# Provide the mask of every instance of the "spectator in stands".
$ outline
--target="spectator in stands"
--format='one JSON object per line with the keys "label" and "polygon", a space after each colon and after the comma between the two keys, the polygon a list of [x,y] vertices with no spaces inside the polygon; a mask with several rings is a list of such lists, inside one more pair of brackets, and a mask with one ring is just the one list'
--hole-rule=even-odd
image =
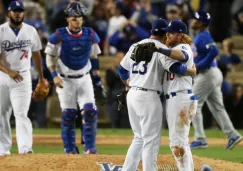
{"label": "spectator in stands", "polygon": [[0,0],[0,24],[3,24],[6,20],[5,10],[3,4],[3,0]]}
{"label": "spectator in stands", "polygon": [[166,8],[166,18],[169,23],[170,21],[180,19],[178,6],[174,5],[167,5]]}
{"label": "spectator in stands", "polygon": [[114,15],[109,19],[108,30],[108,32],[106,38],[104,49],[104,55],[108,55],[112,54],[112,49],[110,49],[109,42],[110,37],[118,30],[119,30],[120,27],[122,23],[123,23],[127,20],[125,16],[121,13],[122,8],[123,8],[121,3],[117,3],[114,5],[110,7],[112,7],[111,11],[115,11],[111,13]]}
{"label": "spectator in stands", "polygon": [[243,34],[243,6],[235,15],[234,17],[236,21],[238,27],[238,31],[242,36]]}
{"label": "spectator in stands", "polygon": [[125,53],[127,52],[132,44],[141,40],[149,37],[149,33],[144,29],[138,25],[136,23],[129,20],[128,20],[124,23],[123,23],[119,30],[114,33],[111,37],[109,41],[110,45],[114,46],[117,50],[117,51],[121,51]]}
{"label": "spectator in stands", "polygon": [[[107,97],[108,98],[107,105],[108,117],[111,124],[112,128],[116,128],[120,126],[118,125],[122,125],[124,124],[119,124],[122,119],[118,117],[117,106],[116,99],[118,94],[119,94],[125,90],[125,87],[120,78],[118,74],[118,67],[120,63],[120,62],[124,56],[124,53],[122,52],[118,52],[115,56],[115,60],[113,66],[110,68],[106,70],[106,83],[108,88]],[[128,114],[124,114],[127,115],[128,118]],[[128,119],[127,122],[129,123]]]}
{"label": "spectator in stands", "polygon": [[56,29],[61,27],[65,27],[67,25],[66,20],[66,15],[64,11],[65,8],[68,4],[70,0],[69,1],[65,0],[58,0],[53,2],[55,2],[55,3],[52,8],[51,16],[48,16],[48,23],[50,27],[50,31],[53,32],[55,32]]}
{"label": "spectator in stands", "polygon": [[234,85],[233,86],[233,93],[225,102],[226,109],[229,114],[233,124],[235,128],[240,129],[242,129],[243,127],[243,88],[242,84],[236,84]]}
{"label": "spectator in stands", "polygon": [[219,61],[220,63],[224,63],[228,65],[236,65],[241,63],[241,60],[239,55],[234,53],[233,52],[234,44],[232,40],[233,39],[228,38],[224,40],[222,44],[223,46],[224,54],[221,55]]}
{"label": "spectator in stands", "polygon": [[152,23],[159,17],[152,13],[151,5],[149,1],[142,1],[140,2],[136,2],[136,10],[130,18],[129,20],[136,23],[141,27],[148,31],[149,33],[152,28]]}
{"label": "spectator in stands", "polygon": [[102,52],[101,56],[102,54],[103,56],[104,49],[104,45],[107,33],[108,28],[108,24],[106,14],[104,10],[104,5],[103,3],[99,3],[94,6],[93,11],[91,17],[90,24],[91,26],[96,32],[99,36],[101,41],[100,40],[99,46]]}
{"label": "spectator in stands", "polygon": [[[120,3],[121,11],[123,15],[127,18],[130,18],[133,14],[136,9],[136,3],[139,3],[139,1],[129,0],[124,0],[120,1],[117,1],[117,3]],[[150,3],[149,1],[148,3]]]}

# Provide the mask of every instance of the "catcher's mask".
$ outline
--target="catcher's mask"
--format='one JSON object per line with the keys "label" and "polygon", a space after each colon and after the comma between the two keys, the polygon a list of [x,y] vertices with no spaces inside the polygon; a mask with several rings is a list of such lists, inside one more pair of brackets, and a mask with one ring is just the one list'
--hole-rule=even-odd
{"label": "catcher's mask", "polygon": [[76,1],[71,3],[66,7],[67,8],[63,11],[66,13],[67,17],[78,17],[86,15],[87,11],[87,8],[81,3]]}

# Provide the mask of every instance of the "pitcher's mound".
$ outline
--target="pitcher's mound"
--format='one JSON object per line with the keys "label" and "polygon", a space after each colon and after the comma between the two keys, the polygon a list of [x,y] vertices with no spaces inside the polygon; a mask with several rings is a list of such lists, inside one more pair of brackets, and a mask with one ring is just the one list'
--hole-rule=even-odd
{"label": "pitcher's mound", "polygon": [[[20,155],[16,154],[10,156],[0,157],[0,170],[3,171],[116,171],[120,170],[122,164],[123,164],[125,157],[124,155],[76,155],[54,154],[38,154]],[[206,164],[210,165],[213,169],[213,171],[243,171],[243,164],[228,162],[229,161],[216,160],[207,158],[203,158],[194,156],[195,170],[201,170],[202,165]],[[164,171],[168,170],[173,171],[171,170],[176,170],[175,162],[172,155],[160,155],[158,159],[158,166],[159,170]],[[141,165],[139,166],[140,170],[141,170]]]}

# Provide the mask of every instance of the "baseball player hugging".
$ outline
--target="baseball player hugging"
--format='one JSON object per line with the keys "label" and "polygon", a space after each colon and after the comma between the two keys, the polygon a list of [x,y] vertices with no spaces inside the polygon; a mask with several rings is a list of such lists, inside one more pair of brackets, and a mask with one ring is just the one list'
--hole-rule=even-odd
{"label": "baseball player hugging", "polygon": [[23,24],[25,7],[21,1],[12,1],[8,8],[8,13],[9,21],[1,25],[0,26],[0,155],[9,155],[12,143],[10,123],[9,123],[11,114],[13,109],[16,125],[16,133],[18,149],[19,153],[24,154],[33,152],[32,147],[33,140],[32,137],[32,126],[31,122],[27,116],[30,104],[32,91],[30,68],[31,68],[30,64],[31,56],[39,76],[38,87],[47,87],[42,72],[42,64],[40,52],[41,48],[42,48],[40,39],[35,28],[24,23]]}
{"label": "baseball player hugging", "polygon": [[[190,123],[196,112],[197,104],[197,97],[192,94],[192,78],[189,74],[184,74],[187,67],[193,67],[196,72],[195,66],[193,62],[193,54],[190,45],[192,41],[190,37],[186,35],[187,31],[187,27],[185,23],[180,20],[172,20],[167,27],[161,29],[166,32],[166,45],[172,49],[157,46],[157,52],[161,53],[167,56],[165,60],[165,68],[166,70],[163,81],[163,90],[165,95],[166,101],[166,115],[169,131],[170,147],[178,166],[179,171],[193,171],[194,169],[193,159],[189,145],[188,139],[190,128]],[[196,75],[195,71],[192,76]]]}
{"label": "baseball player hugging", "polygon": [[[127,104],[130,123],[134,134],[134,138],[131,145],[128,150],[122,171],[136,171],[141,158],[144,171],[153,171],[157,170],[157,156],[159,151],[161,135],[162,121],[162,111],[163,111],[160,99],[160,95],[162,91],[163,76],[166,72],[165,70],[172,62],[169,63],[164,55],[154,51],[157,47],[161,47],[163,50],[168,48],[162,43],[165,41],[166,33],[161,29],[167,27],[168,23],[163,19],[156,19],[152,25],[151,37],[134,44],[130,48],[121,62],[119,68],[119,74],[125,85],[130,88],[127,95]],[[177,62],[178,64],[174,66],[174,70],[172,72],[179,74],[195,74],[195,69],[188,67],[184,64]],[[188,153],[188,149],[184,146],[185,142],[179,142],[178,138],[173,138],[174,144],[172,147],[173,151],[177,150],[179,155],[176,154],[179,160],[181,149],[185,149],[184,153],[188,154],[187,156],[191,157]],[[187,121],[185,112],[183,118],[179,123],[181,123],[181,130],[188,129],[189,119]],[[188,109],[192,101],[186,91],[184,98],[183,105]],[[170,120],[175,123],[171,126],[175,127],[176,121],[172,120],[178,116],[170,111],[172,116]],[[173,110],[180,102],[177,100],[172,107]],[[185,131],[185,136],[180,136],[183,138],[187,136],[187,132]],[[190,60],[190,67],[194,63]],[[176,131],[172,136],[178,135]],[[177,97],[181,97],[179,91]],[[190,85],[189,87],[184,90],[191,89]],[[147,43],[149,47],[145,47]],[[182,158],[186,161],[188,159]],[[192,162],[189,157],[190,163]],[[172,90],[177,92],[175,89]]]}
{"label": "baseball player hugging", "polygon": [[[98,45],[100,39],[93,29],[88,27],[82,27],[83,21],[83,16],[86,12],[86,8],[80,3],[75,1],[71,3],[66,7],[65,12],[67,15],[68,26],[64,28],[59,28],[49,37],[49,41],[45,51],[47,55],[47,65],[53,76],[54,82],[57,87],[56,91],[57,91],[62,110],[61,133],[64,145],[65,153],[78,153],[75,143],[75,121],[77,114],[77,102],[82,111],[83,121],[83,128],[84,150],[85,154],[93,154],[97,153],[96,145],[97,117],[98,112],[95,103],[94,93],[92,81],[89,73],[91,69],[92,71],[96,82],[95,86],[101,86],[100,76],[98,71],[99,67],[97,56],[101,51]],[[57,61],[57,56],[59,57]]]}

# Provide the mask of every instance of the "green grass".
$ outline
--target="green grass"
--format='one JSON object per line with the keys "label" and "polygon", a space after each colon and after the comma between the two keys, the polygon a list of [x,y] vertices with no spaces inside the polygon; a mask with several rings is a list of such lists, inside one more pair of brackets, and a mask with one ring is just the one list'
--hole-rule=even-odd
{"label": "green grass", "polygon": [[[133,135],[132,130],[130,129],[98,129],[98,135]],[[207,129],[209,130],[205,130],[207,137],[214,138],[225,138],[225,137],[224,133],[220,130],[214,129]],[[61,129],[34,129],[33,132],[35,134],[60,134]],[[168,130],[163,129],[162,131],[162,135],[164,136],[168,136]],[[190,134],[191,138],[194,134],[194,130],[192,129],[191,129]],[[75,130],[77,131],[76,134],[80,134],[80,129]],[[239,130],[239,131],[243,136],[243,130]],[[14,130],[13,128],[12,133],[15,133],[15,129]]]}
{"label": "green grass", "polygon": [[[223,147],[209,147],[205,149],[196,149],[192,150],[193,155],[196,155],[202,157],[206,157],[210,158],[226,160],[234,162],[243,163],[243,156],[242,158],[243,151],[243,147],[235,147],[234,150],[226,150],[225,151]],[[100,145],[96,147],[99,149],[99,154],[112,154],[117,155],[121,154],[125,155],[127,151],[128,147],[128,146],[108,145]],[[34,146],[34,152],[37,153],[63,153],[63,149],[62,146]],[[171,154],[171,152],[168,146],[161,146],[160,150],[160,154]],[[15,146],[14,145],[11,152],[13,153],[17,153],[17,147]],[[82,147],[79,147],[80,150],[82,150]]]}

